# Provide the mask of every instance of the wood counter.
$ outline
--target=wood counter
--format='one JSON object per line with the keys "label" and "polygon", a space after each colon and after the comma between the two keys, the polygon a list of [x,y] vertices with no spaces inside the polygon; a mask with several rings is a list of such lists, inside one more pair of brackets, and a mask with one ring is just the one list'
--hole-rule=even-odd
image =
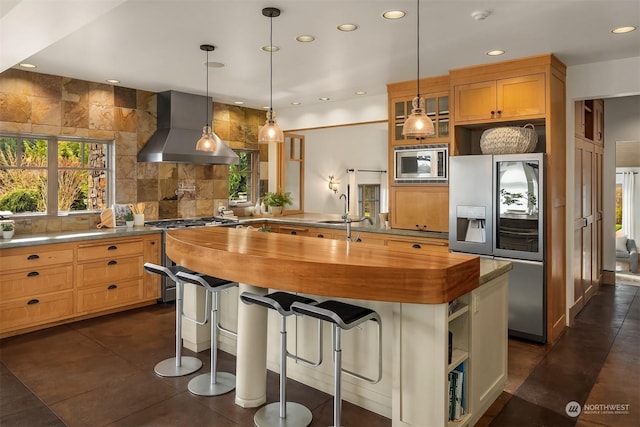
{"label": "wood counter", "polygon": [[218,227],[173,230],[166,233],[166,251],[168,256],[178,264],[198,272],[241,283],[247,283],[260,287],[325,296],[382,301],[425,304],[439,304],[448,302],[477,288],[479,283],[480,257],[449,253],[446,247],[417,251],[351,242],[260,232],[254,230]]}

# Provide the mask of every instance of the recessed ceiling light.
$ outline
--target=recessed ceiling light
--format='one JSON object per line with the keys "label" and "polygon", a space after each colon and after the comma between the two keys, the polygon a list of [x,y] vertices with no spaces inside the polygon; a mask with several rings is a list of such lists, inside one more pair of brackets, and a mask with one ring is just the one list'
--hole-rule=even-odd
{"label": "recessed ceiling light", "polygon": [[20,63],[19,66],[23,68],[36,68],[36,65],[28,63]]}
{"label": "recessed ceiling light", "polygon": [[244,105],[244,102],[242,101],[234,101],[234,104],[239,105]]}
{"label": "recessed ceiling light", "polygon": [[622,34],[626,33],[631,32],[637,29],[637,27],[635,26],[625,26],[623,27],[619,27],[612,30],[611,31],[612,33],[617,34]]}
{"label": "recessed ceiling light", "polygon": [[299,105],[303,104],[299,101],[295,101],[290,103],[292,104],[290,105]]}
{"label": "recessed ceiling light", "polygon": [[390,11],[385,11],[382,15],[383,18],[391,20],[399,19],[403,18],[406,14],[406,12],[401,10],[388,10]]}
{"label": "recessed ceiling light", "polygon": [[497,56],[502,55],[506,52],[503,50],[491,50],[486,52],[486,55],[491,56]]}
{"label": "recessed ceiling light", "polygon": [[273,45],[266,45],[261,47],[261,50],[265,52],[276,52],[280,50],[281,49],[277,46]]}
{"label": "recessed ceiling light", "polygon": [[299,35],[301,36],[297,36],[296,39],[297,41],[305,43],[312,42],[315,40],[315,37],[311,35]]}
{"label": "recessed ceiling light", "polygon": [[365,95],[368,93],[365,91],[360,91],[362,90],[354,92],[355,95]]}
{"label": "recessed ceiling light", "polygon": [[337,26],[337,29],[344,32],[349,32],[354,31],[358,29],[358,25],[354,24],[342,24]]}
{"label": "recessed ceiling light", "polygon": [[207,62],[206,65],[210,68],[223,68],[225,65],[223,63],[217,62]]}
{"label": "recessed ceiling light", "polygon": [[116,79],[107,79],[106,82],[111,84],[115,84],[120,83],[120,81]]}
{"label": "recessed ceiling light", "polygon": [[322,101],[328,101],[331,99],[328,97],[320,97],[319,100]]}
{"label": "recessed ceiling light", "polygon": [[482,11],[476,11],[471,14],[472,18],[477,21],[482,21],[486,19],[490,14],[491,12],[484,10],[480,10]]}
{"label": "recessed ceiling light", "polygon": [[268,106],[263,106],[262,108],[266,110],[269,110],[271,108]]}

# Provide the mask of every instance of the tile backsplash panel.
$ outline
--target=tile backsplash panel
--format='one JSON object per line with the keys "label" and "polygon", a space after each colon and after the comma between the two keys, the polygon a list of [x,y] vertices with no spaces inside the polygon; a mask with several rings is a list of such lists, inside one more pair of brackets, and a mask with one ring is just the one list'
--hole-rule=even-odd
{"label": "tile backsplash panel", "polygon": [[[116,203],[128,203],[145,202],[145,219],[156,219],[213,215],[219,204],[227,205],[228,165],[201,165],[166,163],[137,163],[137,154],[155,131],[157,119],[156,94],[152,92],[13,69],[0,73],[0,131],[61,136],[73,136],[114,140],[116,152]],[[264,111],[223,104],[213,103],[213,121],[215,132],[234,149],[258,149],[257,138],[259,128],[264,122]],[[65,216],[24,219],[16,218],[16,234],[79,230],[95,228],[99,221],[99,214],[92,213]],[[176,193],[180,184],[196,190]]]}

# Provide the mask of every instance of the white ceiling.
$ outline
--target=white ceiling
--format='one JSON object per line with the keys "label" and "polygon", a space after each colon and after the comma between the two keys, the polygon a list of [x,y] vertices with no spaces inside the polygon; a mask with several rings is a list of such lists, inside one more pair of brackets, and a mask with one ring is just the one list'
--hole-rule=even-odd
{"label": "white ceiling", "polygon": [[[269,6],[281,8],[281,16],[273,19],[273,43],[282,49],[273,55],[274,71],[273,92],[275,109],[289,107],[292,101],[301,101],[303,106],[318,103],[318,97],[326,96],[335,101],[354,97],[354,90],[364,90],[370,95],[385,94],[387,83],[416,79],[416,1],[392,0],[208,0],[0,0],[0,72],[23,62],[36,63],[38,72],[98,82],[111,78],[119,79],[121,86],[157,92],[171,89],[198,94],[205,94],[205,53],[198,48],[203,43],[214,44],[217,49],[209,54],[209,61],[225,63],[224,68],[210,68],[210,93],[217,102],[230,103],[240,99],[247,107],[260,108],[269,104],[269,55],[259,48],[269,44],[269,19],[261,15],[262,8]],[[449,69],[552,52],[568,66],[601,61],[640,56],[640,30],[624,35],[613,35],[609,30],[622,25],[640,25],[640,0],[421,0],[421,26],[420,59],[421,77],[445,74]],[[383,19],[380,14],[390,8],[408,11],[404,19],[393,21]],[[339,32],[336,28],[340,23],[357,23],[360,29],[350,33]],[[484,21],[475,21],[470,14],[478,10],[488,10],[492,14]],[[317,38],[313,43],[299,43],[294,37],[309,33]],[[488,57],[485,52],[494,49],[507,50],[504,56]]]}

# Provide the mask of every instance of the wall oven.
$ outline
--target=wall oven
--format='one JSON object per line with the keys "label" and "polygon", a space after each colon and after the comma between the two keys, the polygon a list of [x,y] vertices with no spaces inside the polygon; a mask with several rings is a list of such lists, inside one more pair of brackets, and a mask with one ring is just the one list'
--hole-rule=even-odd
{"label": "wall oven", "polygon": [[427,145],[401,146],[394,148],[394,183],[443,183],[447,181],[448,177],[448,144],[429,144]]}

